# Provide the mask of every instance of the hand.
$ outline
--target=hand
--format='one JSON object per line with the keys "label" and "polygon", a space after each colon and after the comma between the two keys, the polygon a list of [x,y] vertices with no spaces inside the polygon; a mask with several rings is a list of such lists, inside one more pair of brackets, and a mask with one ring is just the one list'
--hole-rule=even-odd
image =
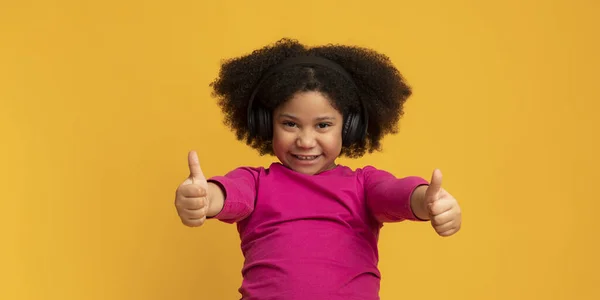
{"label": "hand", "polygon": [[460,207],[456,199],[441,187],[442,183],[442,177],[441,170],[434,170],[430,184],[425,193],[425,202],[431,223],[436,232],[441,236],[449,236],[454,234],[460,230],[462,218]]}
{"label": "hand", "polygon": [[208,196],[208,183],[201,169],[199,161],[196,152],[192,151],[188,155],[188,162],[190,173],[189,177],[177,188],[176,192],[175,205],[179,216],[183,224],[192,227],[197,227],[203,225],[205,221],[209,205]]}

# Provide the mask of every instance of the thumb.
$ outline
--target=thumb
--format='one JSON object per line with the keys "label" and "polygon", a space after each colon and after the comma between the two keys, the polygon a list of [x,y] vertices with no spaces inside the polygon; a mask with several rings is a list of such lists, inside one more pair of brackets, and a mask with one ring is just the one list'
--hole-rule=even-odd
{"label": "thumb", "polygon": [[188,164],[190,172],[190,177],[192,181],[192,183],[201,185],[201,186],[205,187],[207,186],[207,182],[205,177],[201,169],[199,160],[196,152],[194,151],[190,151],[188,155]]}
{"label": "thumb", "polygon": [[438,199],[438,196],[441,190],[442,182],[442,174],[440,170],[439,169],[435,169],[432,175],[431,181],[429,186],[426,192],[426,197],[427,201],[432,202]]}

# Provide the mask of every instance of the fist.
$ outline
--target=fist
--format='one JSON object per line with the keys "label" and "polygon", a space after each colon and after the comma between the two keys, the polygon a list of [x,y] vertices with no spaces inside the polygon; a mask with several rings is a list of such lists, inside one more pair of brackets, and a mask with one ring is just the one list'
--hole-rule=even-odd
{"label": "fist", "polygon": [[188,163],[190,172],[189,177],[176,189],[175,206],[178,214],[183,224],[192,227],[197,227],[203,225],[205,221],[209,205],[207,192],[208,190],[208,183],[200,167],[200,164],[196,152],[192,151],[188,155]]}
{"label": "fist", "polygon": [[441,171],[436,169],[433,174],[430,184],[425,193],[425,201],[431,225],[440,236],[451,236],[460,230],[462,219],[460,206],[455,198],[445,190],[442,187],[442,176]]}

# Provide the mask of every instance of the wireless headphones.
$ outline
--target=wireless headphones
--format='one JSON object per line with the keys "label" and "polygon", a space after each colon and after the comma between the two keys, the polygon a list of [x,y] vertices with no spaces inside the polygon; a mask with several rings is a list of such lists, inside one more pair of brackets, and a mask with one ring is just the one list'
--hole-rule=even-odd
{"label": "wireless headphones", "polygon": [[[259,136],[267,140],[272,139],[272,119],[271,112],[262,105],[254,105],[255,98],[261,86],[267,78],[280,71],[286,68],[294,66],[321,66],[336,71],[350,82],[354,87],[358,95],[358,89],[351,76],[342,66],[328,59],[316,56],[301,56],[290,58],[278,64],[271,68],[263,75],[254,89],[249,99],[247,118],[250,137],[255,137]],[[344,116],[344,125],[342,133],[342,142],[343,146],[350,146],[355,143],[362,141],[367,136],[368,116],[364,101],[358,97],[361,104],[361,113],[351,112]]]}

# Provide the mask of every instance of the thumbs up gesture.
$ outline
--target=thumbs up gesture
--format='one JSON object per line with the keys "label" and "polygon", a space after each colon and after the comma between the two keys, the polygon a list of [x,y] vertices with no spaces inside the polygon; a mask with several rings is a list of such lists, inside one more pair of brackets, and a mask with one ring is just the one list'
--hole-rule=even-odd
{"label": "thumbs up gesture", "polygon": [[188,155],[188,162],[190,173],[188,178],[177,188],[176,192],[175,205],[179,216],[183,224],[192,227],[202,226],[205,221],[209,206],[208,189],[208,183],[201,169],[198,157],[195,151],[191,151]]}
{"label": "thumbs up gesture", "polygon": [[449,236],[454,234],[459,231],[462,219],[461,210],[456,199],[445,190],[442,187],[442,175],[441,171],[436,169],[433,173],[431,181],[425,193],[425,203],[431,224],[437,233],[441,236]]}

